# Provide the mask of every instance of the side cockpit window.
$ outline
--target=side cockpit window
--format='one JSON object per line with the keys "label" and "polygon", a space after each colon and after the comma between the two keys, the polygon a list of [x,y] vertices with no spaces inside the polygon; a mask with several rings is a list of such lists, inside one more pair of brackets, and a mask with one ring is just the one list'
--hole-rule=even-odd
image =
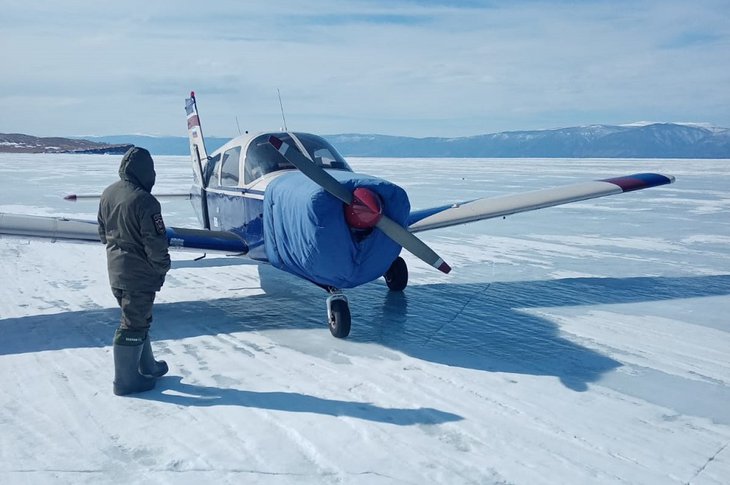
{"label": "side cockpit window", "polygon": [[204,172],[203,176],[204,178],[204,186],[218,186],[218,174],[220,169],[220,165],[221,155],[217,154],[209,159],[203,168]]}
{"label": "side cockpit window", "polygon": [[220,175],[220,187],[238,187],[240,178],[240,157],[241,147],[237,146],[224,152],[222,159]]}

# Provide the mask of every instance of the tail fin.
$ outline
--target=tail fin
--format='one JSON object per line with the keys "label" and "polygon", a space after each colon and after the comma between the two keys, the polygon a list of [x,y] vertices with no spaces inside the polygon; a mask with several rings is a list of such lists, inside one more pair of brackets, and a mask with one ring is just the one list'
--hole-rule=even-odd
{"label": "tail fin", "polygon": [[205,145],[196,104],[195,93],[191,91],[190,98],[186,98],[186,102],[185,107],[187,115],[187,123],[191,156],[193,161],[196,180],[201,186],[205,186],[202,175],[204,166],[207,162],[208,156]]}
{"label": "tail fin", "polygon": [[205,146],[196,103],[195,94],[191,90],[190,98],[186,98],[185,108],[187,115],[187,122],[190,148],[193,165],[194,181],[195,185],[199,187],[200,193],[200,212],[199,217],[203,225],[206,229],[210,229],[210,225],[208,216],[207,197],[206,189],[207,187],[207,182],[204,176],[206,167],[208,162],[208,155]]}

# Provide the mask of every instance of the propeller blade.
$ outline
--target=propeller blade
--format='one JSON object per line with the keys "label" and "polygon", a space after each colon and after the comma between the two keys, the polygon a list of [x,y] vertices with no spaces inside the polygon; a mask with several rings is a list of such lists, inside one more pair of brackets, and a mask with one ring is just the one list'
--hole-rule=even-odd
{"label": "propeller blade", "polygon": [[[332,195],[346,204],[351,204],[353,200],[352,194],[333,177],[320,167],[315,164],[308,156],[303,153],[301,149],[296,148],[292,149],[289,144],[277,137],[272,135],[268,140],[271,145],[284,156],[284,158],[302,172],[309,178]],[[293,134],[290,134],[294,140],[298,141]]]}
{"label": "propeller blade", "polygon": [[428,264],[446,274],[450,272],[451,268],[439,255],[423,242],[396,222],[386,216],[382,216],[376,226],[394,241],[414,255]]}
{"label": "propeller blade", "polygon": [[[293,133],[289,133],[296,145],[295,149],[291,149],[290,145],[272,134],[268,141],[288,161],[313,181],[319,185],[336,198],[349,206],[353,201],[353,195],[342,184],[320,167],[313,162],[300,142]],[[428,264],[445,273],[449,273],[451,269],[435,252],[419,239],[393,220],[383,215],[376,225],[381,231],[398,244]]]}

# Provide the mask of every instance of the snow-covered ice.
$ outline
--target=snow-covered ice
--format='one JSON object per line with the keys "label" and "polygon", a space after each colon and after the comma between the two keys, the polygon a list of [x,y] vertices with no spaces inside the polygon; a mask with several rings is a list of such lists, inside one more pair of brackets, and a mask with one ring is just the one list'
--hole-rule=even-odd
{"label": "snow-covered ice", "polygon": [[[349,291],[354,327],[348,340],[333,339],[325,325],[325,292],[272,268],[212,254],[196,263],[196,254],[175,252],[173,268],[157,301],[152,334],[157,355],[172,367],[152,392],[125,398],[113,396],[111,338],[120,315],[107,284],[104,247],[1,238],[0,250],[0,483],[355,483],[518,483],[727,484],[730,477],[730,160],[580,160],[370,159],[350,159],[354,169],[390,179],[408,189],[413,208],[645,171],[676,175],[673,185],[420,234],[454,269],[447,277],[405,254],[412,278],[404,294],[390,294],[382,280]],[[64,193],[97,193],[116,178],[119,156],[1,155],[0,160],[0,212],[95,218],[95,202],[63,203]],[[188,189],[191,168],[185,157],[156,157],[159,193]],[[197,224],[188,202],[164,202],[166,224],[181,226]]]}

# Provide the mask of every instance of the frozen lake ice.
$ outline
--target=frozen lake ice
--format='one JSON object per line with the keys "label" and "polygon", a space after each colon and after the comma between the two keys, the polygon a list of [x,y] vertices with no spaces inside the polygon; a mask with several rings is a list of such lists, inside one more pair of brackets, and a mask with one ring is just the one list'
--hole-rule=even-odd
{"label": "frozen lake ice", "polygon": [[[201,483],[658,483],[724,484],[730,470],[730,160],[397,159],[349,159],[353,169],[392,180],[407,189],[414,208],[640,172],[660,172],[678,177],[673,185],[419,234],[454,268],[447,277],[406,254],[411,277],[404,294],[389,293],[382,280],[348,291],[354,321],[348,340],[333,339],[325,325],[325,292],[276,269],[218,255],[194,262],[195,254],[177,252],[165,286],[158,296],[152,333],[156,350],[172,367],[154,390],[129,399],[112,396],[111,338],[119,316],[106,279],[104,247],[1,238],[0,334],[0,483]],[[0,155],[0,212],[95,218],[96,202],[62,202],[65,193],[98,193],[115,179],[120,156]],[[190,162],[184,157],[157,157],[157,192],[179,192],[190,187]],[[188,201],[162,203],[167,225],[196,226]]]}

